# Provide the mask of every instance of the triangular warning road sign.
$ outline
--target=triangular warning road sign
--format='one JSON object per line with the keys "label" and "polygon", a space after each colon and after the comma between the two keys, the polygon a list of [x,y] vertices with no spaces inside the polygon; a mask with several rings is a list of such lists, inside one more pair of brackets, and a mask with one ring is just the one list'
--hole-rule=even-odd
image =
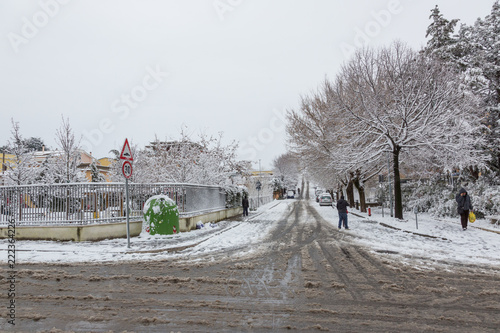
{"label": "triangular warning road sign", "polygon": [[133,161],[133,157],[131,151],[128,141],[128,139],[126,139],[120,155],[120,159],[124,160]]}

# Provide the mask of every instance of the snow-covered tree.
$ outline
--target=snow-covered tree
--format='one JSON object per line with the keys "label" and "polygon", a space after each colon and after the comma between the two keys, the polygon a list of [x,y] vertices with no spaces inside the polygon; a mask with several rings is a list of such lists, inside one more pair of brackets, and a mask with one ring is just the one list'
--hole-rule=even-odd
{"label": "snow-covered tree", "polygon": [[360,161],[353,158],[356,154],[356,150],[365,148],[366,144],[362,144],[359,138],[353,138],[343,115],[332,84],[326,80],[322,85],[317,93],[312,96],[302,98],[301,109],[289,112],[288,117],[289,121],[287,131],[292,143],[291,148],[303,161],[308,177],[321,184],[338,192],[346,192],[350,204],[354,206],[354,186],[358,190],[362,212],[366,209],[364,190],[364,183],[377,174],[381,168],[377,158],[364,159]]}
{"label": "snow-covered tree", "polygon": [[273,192],[278,192],[282,193],[283,189],[285,188],[282,179],[279,177],[275,177],[271,179],[270,184],[273,190]]}
{"label": "snow-covered tree", "polygon": [[37,137],[31,137],[29,138],[24,140],[25,145],[28,150],[31,151],[41,151],[44,149],[45,145],[44,141],[41,138]]}
{"label": "snow-covered tree", "polygon": [[299,110],[290,110],[287,115],[288,121],[286,130],[290,140],[289,148],[294,154],[300,160],[309,179],[326,187],[337,188],[340,183],[340,177],[331,167],[335,164],[334,157],[337,144],[340,125],[339,118],[336,114],[336,109],[332,105],[329,95],[324,94],[324,89],[320,88],[318,92],[312,96],[303,96]]}
{"label": "snow-covered tree", "polygon": [[[132,155],[134,160],[132,164],[133,170],[132,176],[130,179],[131,182],[140,183],[144,183],[151,182],[150,171],[147,167],[147,156],[145,156],[144,151],[139,149],[133,142],[129,142]],[[112,182],[125,182],[125,179],[122,172],[122,166],[124,161],[120,159],[120,151],[114,149],[109,152],[113,156],[113,161],[110,166],[109,176]]]}
{"label": "snow-covered tree", "polygon": [[222,134],[216,137],[212,136],[200,135],[199,139],[195,141],[182,130],[180,140],[161,141],[157,138],[143,149],[133,149],[134,161],[134,172],[132,181],[153,183],[164,182],[218,185],[230,184],[233,176],[245,176],[248,172],[248,163],[236,160],[237,143],[224,144]]}
{"label": "snow-covered tree", "polygon": [[352,202],[352,186],[357,188],[362,201],[365,182],[387,165],[387,154],[391,155],[391,163],[394,180],[395,217],[403,218],[400,173],[400,165],[412,166],[407,161],[425,161],[426,169],[450,170],[477,165],[484,166],[485,157],[479,147],[483,144],[477,100],[460,79],[454,70],[433,59],[413,51],[401,42],[395,42],[391,46],[377,50],[367,49],[359,50],[351,60],[343,66],[334,83],[325,81],[319,92],[309,97],[303,98],[300,110],[290,112],[287,131],[292,143],[290,149],[307,162],[308,172],[334,183],[341,184]]}
{"label": "snow-covered tree", "polygon": [[50,163],[48,158],[46,158],[40,163],[39,167],[39,171],[35,180],[36,183],[41,184],[50,184],[54,183],[54,179],[52,177],[53,173],[52,172],[52,166]]}
{"label": "snow-covered tree", "polygon": [[12,160],[7,160],[5,164],[7,169],[5,173],[6,180],[6,184],[13,185],[21,185],[30,184],[34,182],[39,171],[37,166],[38,166],[32,154],[26,145],[26,141],[21,136],[19,123],[11,119],[12,124],[11,137],[8,143],[8,152],[14,156]]}
{"label": "snow-covered tree", "polygon": [[[287,153],[280,155],[273,160],[273,166],[275,170],[275,173],[278,178],[272,183],[273,188],[280,187],[280,189],[295,189],[297,182],[299,178],[299,160],[291,153]],[[276,189],[273,190],[277,191]]]}
{"label": "snow-covered tree", "polygon": [[80,163],[81,155],[79,145],[79,140],[76,140],[74,133],[70,125],[69,120],[62,117],[62,123],[59,129],[56,130],[56,142],[59,146],[60,150],[48,157],[51,167],[49,171],[51,173],[46,177],[51,181],[57,183],[63,183],[82,182],[86,181],[85,175],[83,173],[78,167]]}
{"label": "snow-covered tree", "polygon": [[[500,174],[500,51],[500,2],[495,1],[490,14],[483,19],[479,19],[471,26],[463,24],[457,34],[451,35],[452,31],[457,20],[448,21],[442,17],[437,8],[433,10],[433,21],[429,27],[427,35],[432,37],[423,51],[441,60],[446,64],[460,71],[465,81],[482,101],[483,123],[488,127],[483,133],[486,139],[483,148],[490,156],[488,163],[489,169],[494,171],[497,179]],[[477,178],[479,172],[478,168],[468,168],[472,175]],[[443,42],[435,42],[438,40]]]}
{"label": "snow-covered tree", "polygon": [[389,47],[378,50],[365,49],[356,53],[353,59],[344,65],[335,83],[335,91],[353,142],[358,142],[365,148],[361,150],[355,149],[350,157],[356,161],[368,161],[375,159],[388,151],[392,154],[392,162],[394,181],[395,218],[403,218],[399,162],[403,151],[417,151],[428,156],[439,156],[444,170],[451,170],[456,167],[463,168],[473,165],[484,165],[485,158],[478,148],[482,143],[480,118],[476,99],[465,87],[453,70],[427,57],[420,55],[399,41]]}
{"label": "snow-covered tree", "polygon": [[104,182],[105,180],[104,176],[100,173],[99,169],[98,169],[96,161],[95,160],[90,164],[91,182]]}
{"label": "snow-covered tree", "polygon": [[455,30],[455,28],[459,20],[455,19],[450,21],[444,18],[440,11],[437,5],[431,12],[430,18],[432,22],[427,29],[426,37],[429,37],[426,48],[427,54],[445,61],[451,61],[455,60],[454,53],[454,48],[456,41],[453,37]]}

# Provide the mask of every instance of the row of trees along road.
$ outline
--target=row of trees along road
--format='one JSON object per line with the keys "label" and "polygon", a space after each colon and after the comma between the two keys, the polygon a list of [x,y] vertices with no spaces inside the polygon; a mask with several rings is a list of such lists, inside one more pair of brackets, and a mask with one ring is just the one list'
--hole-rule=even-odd
{"label": "row of trees along road", "polygon": [[364,196],[364,183],[387,166],[387,153],[391,156],[394,181],[394,213],[396,218],[403,218],[400,172],[401,166],[421,172],[436,170],[452,170],[470,167],[484,167],[488,159],[483,153],[485,127],[481,122],[482,115],[480,101],[464,82],[457,71],[433,57],[414,51],[402,42],[395,42],[388,47],[378,49],[366,48],[360,50],[342,67],[335,80],[325,80],[315,93],[302,97],[300,108],[288,112],[287,133],[291,140],[291,150],[303,159],[313,177],[347,189],[348,196],[352,196],[352,187],[356,187],[360,194],[361,210],[366,211]]}

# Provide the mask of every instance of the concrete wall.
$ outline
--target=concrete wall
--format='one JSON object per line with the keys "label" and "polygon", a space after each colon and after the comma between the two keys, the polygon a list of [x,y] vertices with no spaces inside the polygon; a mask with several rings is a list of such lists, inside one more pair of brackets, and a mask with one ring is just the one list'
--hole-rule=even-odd
{"label": "concrete wall", "polygon": [[[15,240],[48,240],[71,241],[96,241],[105,239],[120,238],[125,238],[127,234],[126,229],[126,222],[112,223],[95,225],[67,226],[16,226],[16,231]],[[130,233],[131,237],[138,236],[142,230],[142,221],[130,222]],[[0,227],[0,239],[8,238],[8,227]]]}
{"label": "concrete wall", "polygon": [[[105,239],[122,238],[126,238],[126,222],[113,223],[94,225],[87,225],[73,226],[69,225],[63,226],[16,226],[16,231],[15,240],[47,240],[70,241],[96,241]],[[217,222],[235,216],[242,214],[242,207],[233,208],[186,218],[179,218],[179,228],[181,232],[186,232],[196,228],[196,223],[200,221],[204,223],[211,222]],[[130,222],[130,237],[138,236],[142,231],[142,221]],[[8,238],[8,227],[0,227],[0,239],[4,239]]]}
{"label": "concrete wall", "polygon": [[191,230],[196,229],[196,224],[201,221],[203,223],[212,222],[216,222],[232,217],[243,214],[243,207],[237,207],[235,208],[227,209],[219,211],[208,213],[187,218],[179,218],[179,228],[181,232],[186,232]]}

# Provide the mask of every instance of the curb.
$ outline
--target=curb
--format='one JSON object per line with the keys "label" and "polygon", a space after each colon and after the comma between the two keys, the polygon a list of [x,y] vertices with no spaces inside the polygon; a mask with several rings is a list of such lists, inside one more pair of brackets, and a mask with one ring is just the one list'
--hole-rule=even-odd
{"label": "curb", "polygon": [[385,227],[396,230],[406,232],[404,233],[408,233],[420,236],[435,239],[440,239],[446,241],[450,241],[446,238],[438,237],[425,234],[418,233],[401,229],[396,227],[391,226],[387,224],[379,222],[379,224]]}
{"label": "curb", "polygon": [[485,231],[491,232],[495,233],[500,234],[500,231],[497,231],[484,228],[480,227],[473,226],[471,225],[469,223],[469,227],[470,225],[471,227]]}
{"label": "curb", "polygon": [[[449,241],[449,239],[441,237],[431,236],[432,235],[423,234],[405,230],[380,222],[378,222],[380,225],[388,228],[396,230],[401,231],[419,236],[435,239],[440,239],[445,241]],[[367,217],[354,213],[349,213],[351,214],[358,217],[366,219]],[[500,235],[500,232],[498,232],[499,233]]]}

